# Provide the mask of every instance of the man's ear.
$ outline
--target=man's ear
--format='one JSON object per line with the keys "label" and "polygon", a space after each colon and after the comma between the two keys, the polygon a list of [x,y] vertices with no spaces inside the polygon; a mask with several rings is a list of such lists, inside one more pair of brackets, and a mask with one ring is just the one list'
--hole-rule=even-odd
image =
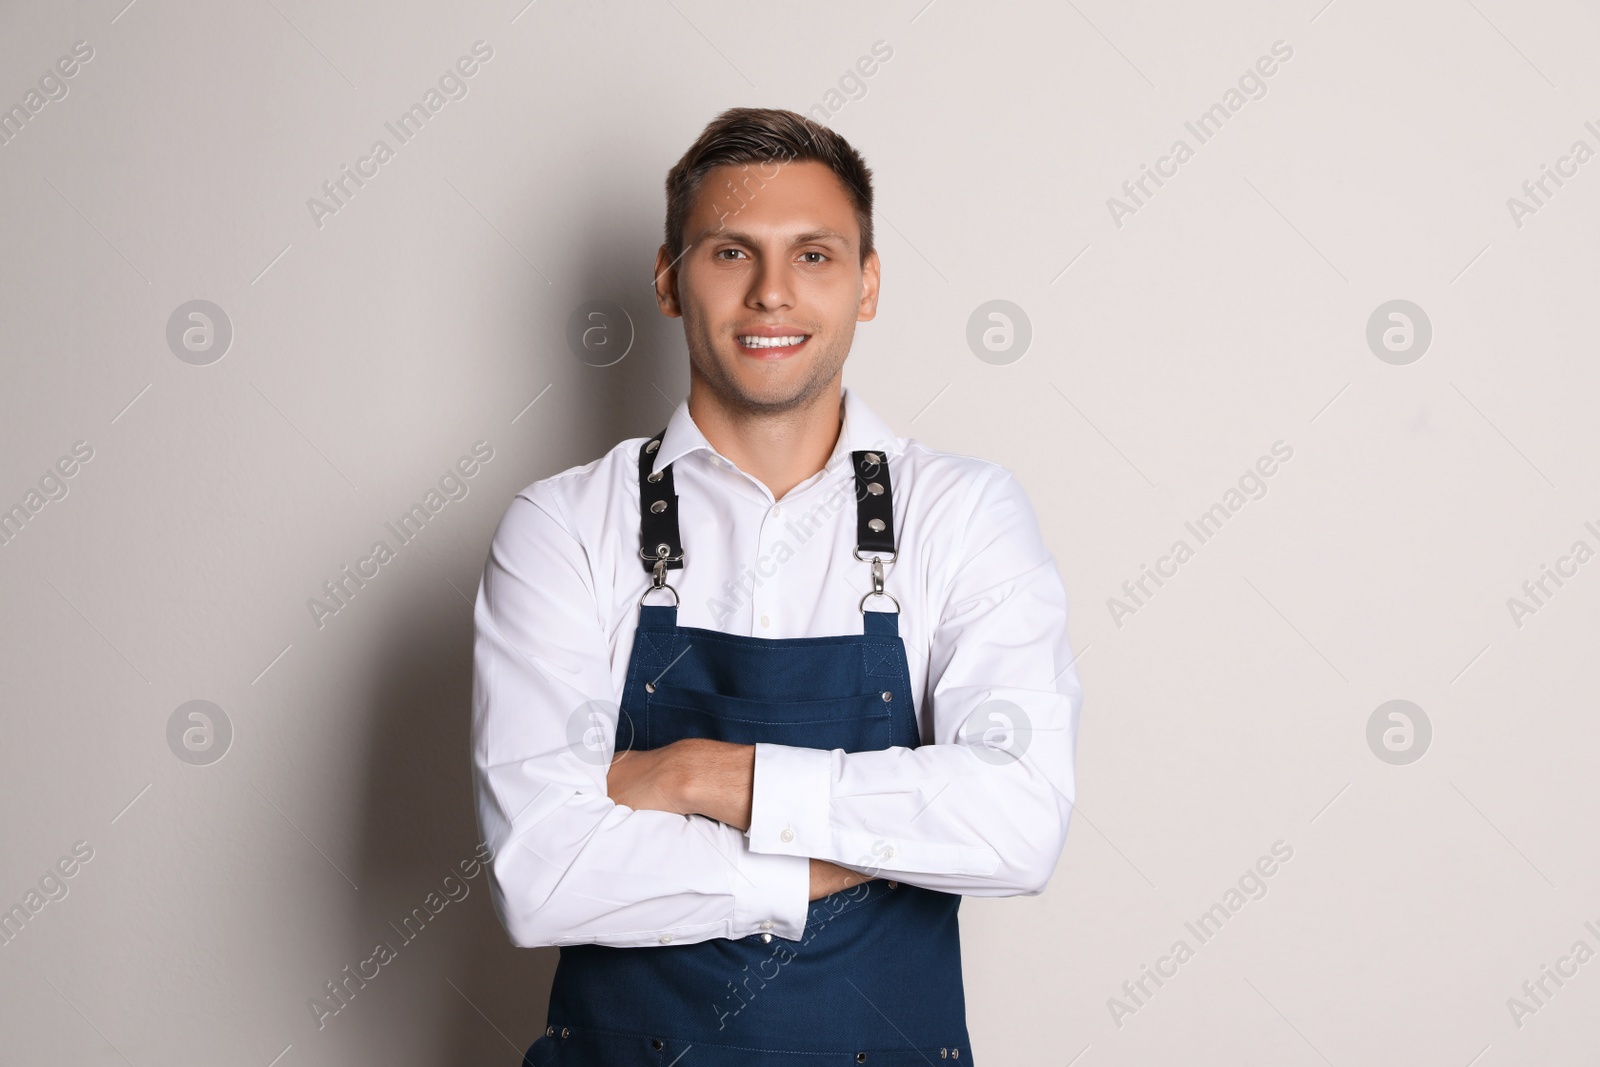
{"label": "man's ear", "polygon": [[670,257],[667,246],[663,243],[658,250],[655,271],[655,292],[659,307],[663,314],[669,317],[681,317],[682,311],[678,298],[678,274],[676,265]]}
{"label": "man's ear", "polygon": [[876,313],[881,275],[881,264],[876,249],[863,260],[862,271],[861,296],[858,308],[858,321],[868,321],[874,318]]}

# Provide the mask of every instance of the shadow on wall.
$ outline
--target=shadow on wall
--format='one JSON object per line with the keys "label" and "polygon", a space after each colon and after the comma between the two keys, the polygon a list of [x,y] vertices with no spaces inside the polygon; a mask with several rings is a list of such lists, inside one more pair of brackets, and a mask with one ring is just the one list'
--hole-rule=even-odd
{"label": "shadow on wall", "polygon": [[[470,754],[473,625],[471,608],[442,581],[418,581],[416,601],[389,620],[363,720],[371,724],[359,870],[363,896],[389,908],[379,918],[398,924],[415,914],[412,925],[395,927],[392,941],[411,996],[395,996],[369,1022],[439,1042],[435,1050],[415,1045],[416,1063],[514,1064],[545,1027],[549,989],[559,956],[556,948],[520,949],[513,946],[492,910],[486,870],[470,881],[460,877],[460,865],[474,856],[478,843]],[[495,438],[496,462],[509,468],[480,543],[470,550],[480,568],[495,526],[515,492],[531,482],[600,456],[623,438],[651,435],[663,427],[687,388],[687,359],[680,323],[659,314],[651,288],[655,244],[642,241],[622,254],[601,250],[581,283],[540,287],[570,296],[538,294],[526,303],[526,398],[552,385],[537,405]],[[628,355],[612,367],[590,366],[567,349],[566,332],[571,309],[598,298],[623,306],[636,332]],[[482,404],[498,424],[505,398],[491,395]],[[453,871],[458,877],[449,893],[471,888],[458,902],[450,901],[442,884]],[[593,217],[604,218],[606,190],[594,189]],[[477,570],[460,587],[469,597],[476,594]],[[436,553],[429,568],[442,569],[445,556]],[[428,917],[428,893],[439,912]],[[504,309],[485,307],[478,313],[502,314]],[[640,568],[641,591],[649,576]]]}

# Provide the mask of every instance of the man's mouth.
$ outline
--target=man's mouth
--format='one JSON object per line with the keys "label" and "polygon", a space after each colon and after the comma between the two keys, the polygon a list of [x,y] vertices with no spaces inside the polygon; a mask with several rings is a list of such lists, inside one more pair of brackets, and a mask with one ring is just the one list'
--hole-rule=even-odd
{"label": "man's mouth", "polygon": [[739,348],[747,355],[757,358],[777,358],[795,354],[811,338],[810,334],[790,328],[786,330],[780,326],[757,326],[754,331],[734,335],[734,341],[739,341]]}
{"label": "man's mouth", "polygon": [[798,352],[808,339],[810,335],[799,333],[774,336],[755,334],[739,335],[736,339],[741,349],[745,354],[758,358],[782,358]]}

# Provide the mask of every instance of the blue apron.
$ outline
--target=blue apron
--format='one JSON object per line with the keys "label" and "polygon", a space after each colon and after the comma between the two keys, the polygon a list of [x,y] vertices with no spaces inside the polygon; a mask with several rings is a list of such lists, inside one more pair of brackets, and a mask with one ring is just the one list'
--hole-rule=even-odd
{"label": "blue apron", "polygon": [[[966,1027],[957,913],[962,897],[878,877],[812,902],[800,941],[758,932],[738,939],[714,938],[693,944],[619,948],[597,944],[563,946],[553,984],[545,1033],[525,1052],[523,1067],[843,1067],[972,1062]],[[665,584],[665,571],[682,564],[670,465],[658,473],[650,468],[661,434],[641,449],[642,558],[655,578],[651,587],[673,593],[674,605],[642,604],[622,699],[618,744],[623,749],[650,750],[693,736],[747,745],[759,742],[846,752],[920,746],[903,640],[898,636],[898,612],[866,611],[866,600],[883,593],[881,559],[894,557],[891,494],[886,463],[872,451],[852,453],[857,472],[858,558],[871,554],[874,590],[862,598],[863,632],[860,635],[765,640],[678,625],[675,590]],[[873,856],[852,860],[870,868]]]}

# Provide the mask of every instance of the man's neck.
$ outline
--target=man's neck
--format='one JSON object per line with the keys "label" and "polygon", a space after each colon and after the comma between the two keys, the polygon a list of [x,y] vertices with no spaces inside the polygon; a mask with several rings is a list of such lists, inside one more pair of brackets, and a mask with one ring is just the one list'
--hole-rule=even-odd
{"label": "man's neck", "polygon": [[691,380],[689,411],[697,427],[716,451],[767,486],[776,500],[823,468],[835,448],[842,427],[840,381],[836,378],[833,384],[810,403],[780,414],[753,415],[724,406],[704,383]]}

